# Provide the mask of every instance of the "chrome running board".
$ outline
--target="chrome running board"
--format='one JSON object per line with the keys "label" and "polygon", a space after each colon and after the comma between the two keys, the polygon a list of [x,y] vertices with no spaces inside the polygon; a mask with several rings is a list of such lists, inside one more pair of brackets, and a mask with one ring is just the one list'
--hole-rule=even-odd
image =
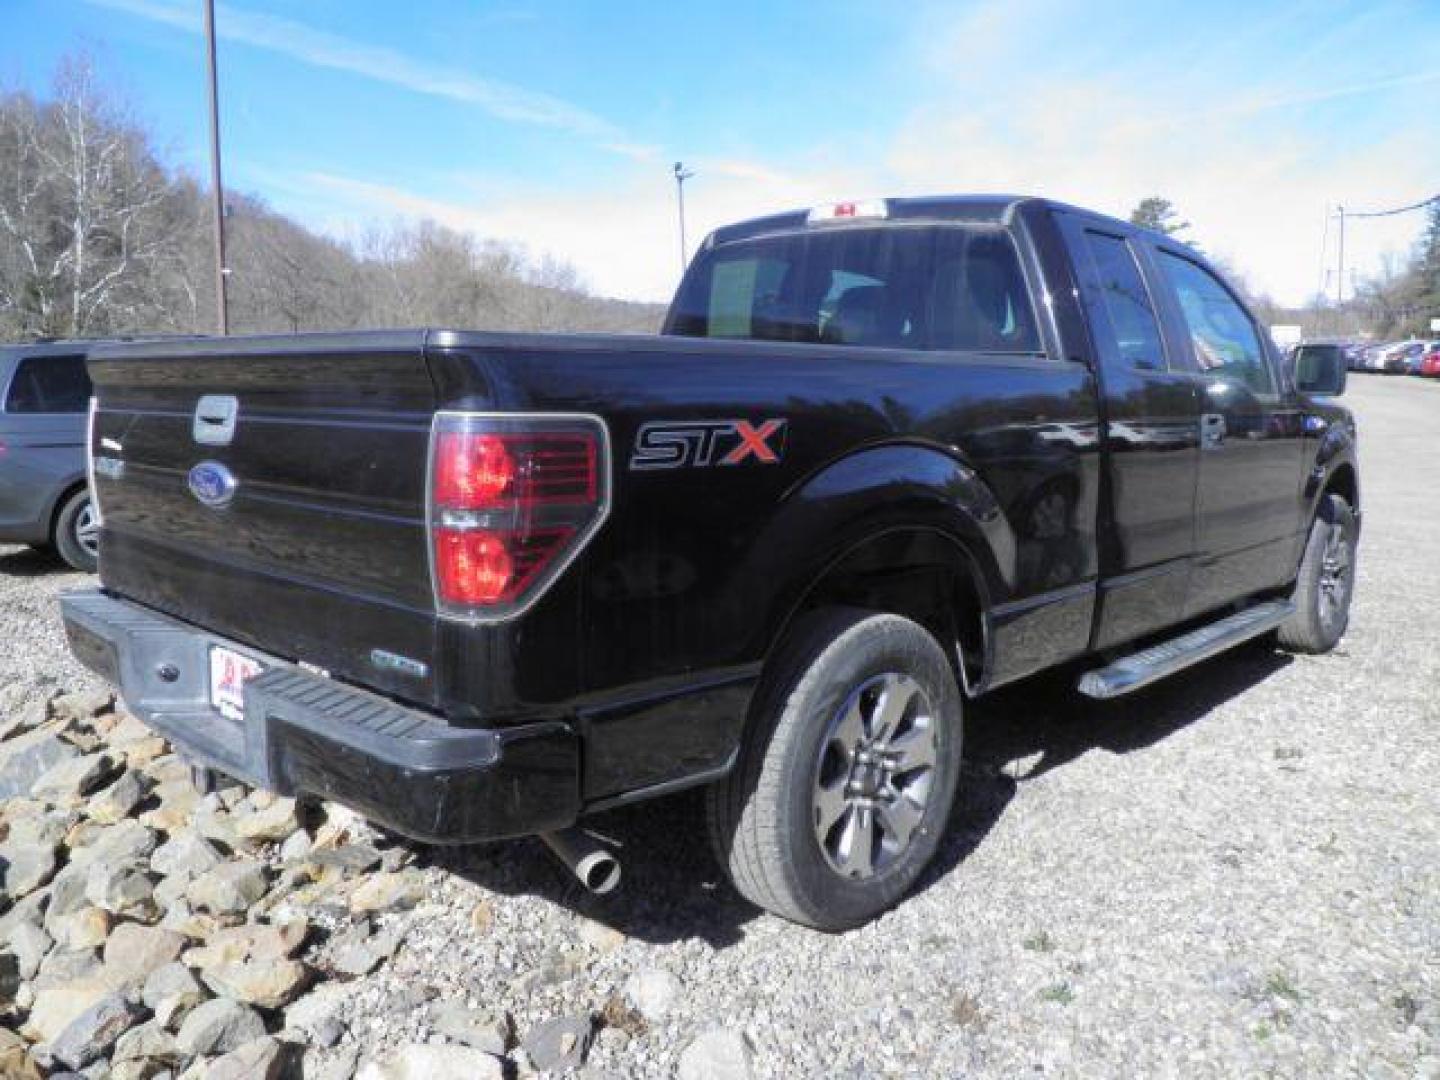
{"label": "chrome running board", "polygon": [[1178,637],[1122,658],[1104,667],[1086,673],[1079,679],[1078,688],[1081,693],[1096,699],[1110,699],[1132,692],[1278,627],[1295,612],[1295,605],[1289,600],[1276,600],[1255,605]]}

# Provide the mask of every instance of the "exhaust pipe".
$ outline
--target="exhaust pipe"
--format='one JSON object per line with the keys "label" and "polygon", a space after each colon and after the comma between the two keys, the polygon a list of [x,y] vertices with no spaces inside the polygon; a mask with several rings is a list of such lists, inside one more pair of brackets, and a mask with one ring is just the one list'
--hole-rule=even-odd
{"label": "exhaust pipe", "polygon": [[621,877],[621,866],[614,854],[583,830],[573,826],[562,830],[542,833],[540,837],[550,849],[567,867],[587,890],[600,895],[608,894],[618,887]]}

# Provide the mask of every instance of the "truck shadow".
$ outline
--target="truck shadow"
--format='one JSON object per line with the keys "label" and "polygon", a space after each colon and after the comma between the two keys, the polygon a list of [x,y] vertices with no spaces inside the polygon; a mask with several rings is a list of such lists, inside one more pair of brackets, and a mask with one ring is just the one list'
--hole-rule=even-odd
{"label": "truck shadow", "polygon": [[59,572],[72,572],[65,562],[54,551],[25,547],[10,547],[0,546],[0,575],[15,577],[37,577]]}
{"label": "truck shadow", "polygon": [[[1122,754],[1144,749],[1197,721],[1291,662],[1288,656],[1253,644],[1121,700],[1097,703],[1074,692],[1076,671],[1055,671],[998,692],[971,706],[961,790],[940,851],[914,891],[923,891],[950,873],[983,843],[1023,784],[1094,751]],[[427,848],[428,860],[484,888],[505,895],[538,896],[643,941],[660,945],[699,938],[718,950],[740,941],[746,924],[763,914],[734,892],[713,857],[707,841],[703,795],[691,792],[594,815],[584,827],[614,844],[625,870],[621,889],[609,896],[594,896],[582,888],[537,839],[465,848]]]}

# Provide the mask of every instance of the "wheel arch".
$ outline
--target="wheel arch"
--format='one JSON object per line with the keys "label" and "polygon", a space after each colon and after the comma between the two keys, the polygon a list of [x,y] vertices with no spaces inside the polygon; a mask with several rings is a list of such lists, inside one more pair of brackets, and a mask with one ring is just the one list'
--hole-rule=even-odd
{"label": "wheel arch", "polygon": [[770,566],[772,601],[762,629],[762,653],[768,660],[800,616],[830,604],[890,611],[913,619],[936,636],[954,664],[957,677],[966,691],[982,685],[989,659],[987,612],[1008,595],[1015,573],[1015,539],[996,496],[970,467],[947,452],[926,445],[895,444],[859,451],[822,470],[792,492],[768,529],[760,549],[790,552],[783,566]]}
{"label": "wheel arch", "polygon": [[1358,514],[1360,509],[1359,498],[1358,473],[1353,463],[1347,460],[1335,467],[1331,472],[1321,492],[1321,498],[1326,494],[1335,494],[1345,499],[1353,511]]}

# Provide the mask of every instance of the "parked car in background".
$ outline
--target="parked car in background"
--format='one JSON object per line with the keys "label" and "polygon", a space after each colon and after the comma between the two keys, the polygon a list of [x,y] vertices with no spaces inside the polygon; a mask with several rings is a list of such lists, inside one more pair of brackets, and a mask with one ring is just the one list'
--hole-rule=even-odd
{"label": "parked car in background", "polygon": [[85,366],[87,353],[94,341],[58,341],[26,345],[0,345],[0,542],[23,543],[56,550],[66,562],[77,569],[94,572],[97,561],[98,528],[86,481],[86,432],[91,383]]}
{"label": "parked car in background", "polygon": [[1423,377],[1429,377],[1440,378],[1440,342],[1436,342],[1423,354],[1417,374]]}
{"label": "parked car in background", "polygon": [[1403,374],[1405,370],[1403,353],[1409,341],[1387,343],[1371,355],[1368,367],[1373,371],[1385,374]]}
{"label": "parked car in background", "polygon": [[1367,372],[1379,371],[1384,351],[1389,347],[1387,343],[1375,343],[1365,346],[1361,351],[1361,357],[1359,366],[1356,370]]}
{"label": "parked car in background", "polygon": [[1418,376],[1425,356],[1436,347],[1440,346],[1440,342],[1432,340],[1422,340],[1408,345],[1402,353],[1406,374]]}

